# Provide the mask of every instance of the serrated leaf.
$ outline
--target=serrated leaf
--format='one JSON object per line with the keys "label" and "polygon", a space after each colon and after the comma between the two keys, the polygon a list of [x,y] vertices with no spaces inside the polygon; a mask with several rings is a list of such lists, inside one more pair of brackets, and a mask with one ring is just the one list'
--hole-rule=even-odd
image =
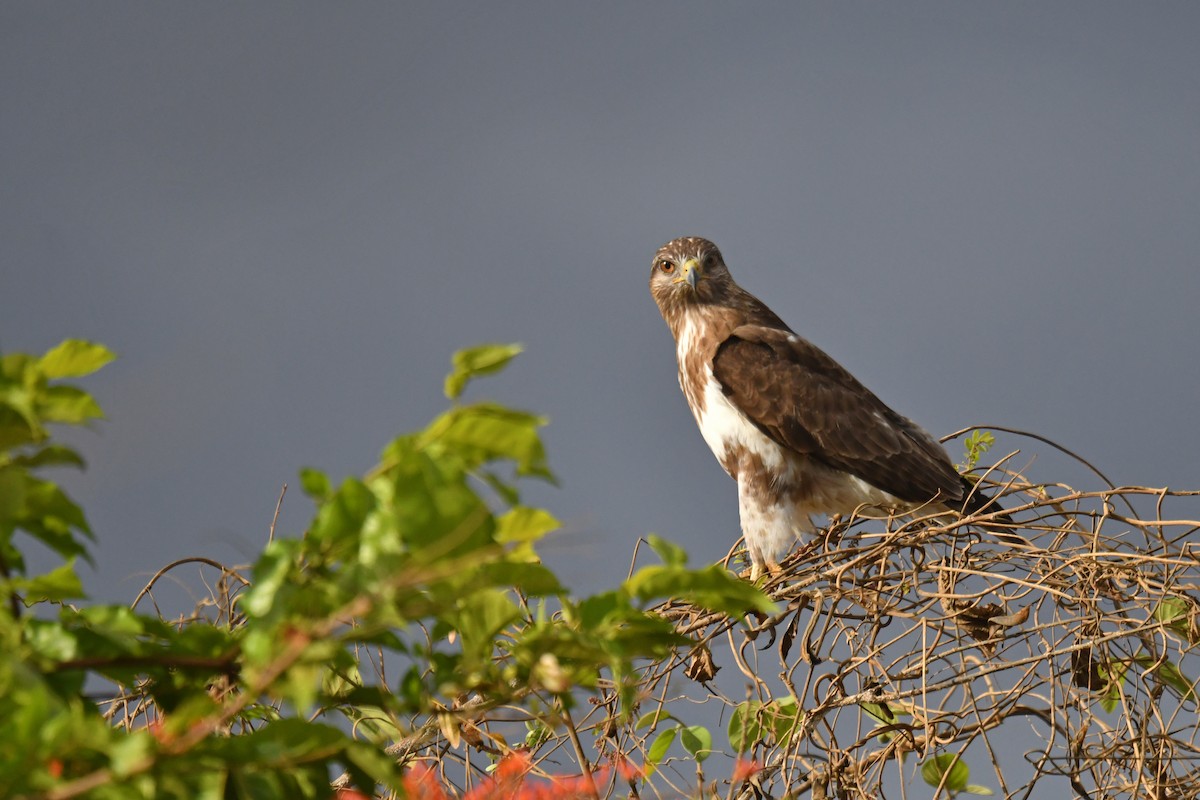
{"label": "serrated leaf", "polygon": [[47,573],[28,579],[17,579],[13,581],[13,587],[23,594],[26,606],[39,602],[48,601],[59,601],[85,597],[83,586],[74,568],[75,558],[69,558],[66,563]]}
{"label": "serrated leaf", "polygon": [[496,540],[502,543],[514,542],[525,543],[537,541],[550,532],[560,528],[560,522],[550,513],[542,509],[519,506],[511,509],[497,518]]}
{"label": "serrated leaf", "polygon": [[553,479],[546,463],[546,457],[538,429],[547,423],[545,418],[492,403],[478,403],[455,408],[431,422],[423,438],[425,445],[449,448],[460,458],[466,469],[473,470],[493,460],[510,460],[516,464],[517,474]]}
{"label": "serrated leaf", "polygon": [[452,357],[453,370],[445,379],[444,392],[449,399],[456,399],[461,396],[467,384],[472,378],[495,373],[503,369],[523,348],[518,344],[484,344],[455,352]]}
{"label": "serrated leaf", "polygon": [[105,346],[84,340],[68,339],[53,348],[40,358],[39,366],[44,375],[52,379],[83,376],[94,372],[112,361],[116,356]]}
{"label": "serrated leaf", "polygon": [[683,600],[706,609],[732,614],[742,614],[751,610],[774,614],[776,605],[757,588],[747,582],[738,579],[721,566],[715,565],[693,570],[678,566],[656,565],[640,569],[625,584],[628,591],[640,600],[650,600],[667,597]]}

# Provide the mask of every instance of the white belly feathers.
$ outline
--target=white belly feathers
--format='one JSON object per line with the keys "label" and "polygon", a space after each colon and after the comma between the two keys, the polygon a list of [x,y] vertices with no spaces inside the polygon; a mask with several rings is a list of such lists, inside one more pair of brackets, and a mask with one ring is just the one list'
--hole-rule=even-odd
{"label": "white belly feathers", "polygon": [[829,467],[802,454],[788,450],[767,436],[730,402],[713,374],[711,363],[703,363],[703,386],[688,386],[684,379],[682,367],[689,356],[695,360],[695,334],[692,324],[686,324],[678,341],[678,356],[681,367],[680,381],[703,438],[722,466],[737,479],[741,526],[752,560],[756,565],[773,563],[782,558],[801,534],[814,532],[817,527],[811,516],[819,514],[848,513],[863,505],[893,508],[903,504],[895,497],[846,472]]}

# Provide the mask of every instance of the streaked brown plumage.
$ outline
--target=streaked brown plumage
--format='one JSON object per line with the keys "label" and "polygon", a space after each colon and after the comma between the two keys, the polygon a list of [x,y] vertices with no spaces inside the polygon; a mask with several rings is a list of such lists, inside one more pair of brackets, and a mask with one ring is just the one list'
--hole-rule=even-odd
{"label": "streaked brown plumage", "polygon": [[846,514],[864,505],[901,512],[925,505],[979,511],[992,502],[957,472],[943,448],[919,426],[892,410],[824,352],[795,333],[765,305],[734,282],[717,247],[705,238],[685,237],[666,243],[655,255],[649,284],[652,294],[677,343],[680,385],[705,439],[725,470],[738,482],[741,523],[756,578],[764,566],[772,569],[800,534],[814,531],[813,514]]}

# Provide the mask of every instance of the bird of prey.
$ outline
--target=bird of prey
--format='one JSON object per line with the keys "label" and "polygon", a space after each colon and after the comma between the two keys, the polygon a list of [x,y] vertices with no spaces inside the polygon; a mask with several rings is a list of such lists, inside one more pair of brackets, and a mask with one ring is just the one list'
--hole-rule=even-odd
{"label": "bird of prey", "polygon": [[957,472],[943,447],[916,424],[892,410],[832,358],[793,331],[762,302],[735,283],[717,246],[704,238],[682,237],[663,245],[653,257],[650,291],[677,344],[678,380],[703,437],[726,472],[737,481],[741,527],[751,560],[751,578],[756,580],[765,568],[773,572],[799,535],[816,531],[813,515],[849,514],[862,506],[906,513],[920,507],[978,513],[993,501]]}

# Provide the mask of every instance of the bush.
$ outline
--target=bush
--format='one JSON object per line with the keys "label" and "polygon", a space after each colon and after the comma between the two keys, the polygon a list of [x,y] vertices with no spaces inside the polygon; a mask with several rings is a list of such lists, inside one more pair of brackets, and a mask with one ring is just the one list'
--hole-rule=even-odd
{"label": "bush", "polygon": [[[52,798],[491,797],[692,796],[882,798],[919,778],[935,797],[966,793],[1023,796],[1036,791],[1092,797],[1200,795],[1200,775],[1191,767],[1196,725],[1197,562],[1189,543],[1200,522],[1163,516],[1165,504],[1194,502],[1195,493],[1108,486],[1093,492],[1031,482],[998,463],[976,477],[1004,493],[1023,538],[998,541],[968,518],[844,519],[785,561],[783,574],[756,588],[719,565],[690,568],[681,548],[652,536],[646,540],[658,558],[609,591],[578,599],[537,559],[536,544],[558,526],[550,512],[521,504],[521,482],[551,477],[539,435],[542,418],[491,402],[462,402],[468,381],[504,368],[519,348],[492,344],[457,353],[445,389],[452,406],[423,429],[392,440],[367,474],[334,483],[319,470],[302,470],[301,485],[316,509],[301,537],[272,536],[254,564],[239,567],[193,558],[163,568],[129,607],[87,603],[74,564],[94,546],[85,515],[42,471],[84,462],[49,436],[48,424],[82,424],[101,415],[92,397],[62,380],[85,376],[113,358],[103,346],[69,340],[39,358],[17,353],[0,357],[0,638],[0,782],[4,796]],[[138,609],[163,575],[185,563],[209,570],[206,600],[174,623]],[[37,539],[63,559],[48,574],[28,575],[21,537]],[[978,431],[966,440],[967,468],[974,468],[996,440]]]}

